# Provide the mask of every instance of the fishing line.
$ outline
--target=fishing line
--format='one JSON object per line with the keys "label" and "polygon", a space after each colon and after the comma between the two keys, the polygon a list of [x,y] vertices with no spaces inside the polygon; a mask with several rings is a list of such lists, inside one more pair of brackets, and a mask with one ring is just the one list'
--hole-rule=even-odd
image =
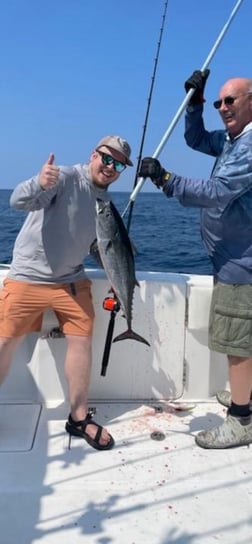
{"label": "fishing line", "polygon": [[[160,50],[163,34],[166,16],[167,10],[168,0],[165,1],[163,16],[162,17],[162,21],[158,43],[156,56],[154,61],[154,65],[149,94],[147,102],[147,108],[143,128],[142,138],[141,139],[138,159],[137,160],[137,164],[135,177],[133,187],[134,188],[136,187],[138,178],[138,172],[140,168],[140,164],[142,159],[142,154],[145,138],[147,127],[150,109],[153,91],[158,63]],[[127,223],[127,230],[129,233],[134,203],[134,200],[131,200],[130,202],[128,218]]]}
{"label": "fishing line", "polygon": [[[194,89],[190,89],[187,94],[164,135],[155,151],[152,156],[154,158],[158,158],[159,155],[181,116],[185,109],[191,97],[194,92]],[[222,29],[218,37],[205,61],[201,69],[202,72],[207,68],[225,34],[238,10],[241,5],[243,0],[238,0],[229,17],[226,23]],[[132,193],[131,193],[129,201],[122,215],[123,218],[133,201],[134,202],[138,193],[141,189],[145,181],[144,177],[139,179]]]}

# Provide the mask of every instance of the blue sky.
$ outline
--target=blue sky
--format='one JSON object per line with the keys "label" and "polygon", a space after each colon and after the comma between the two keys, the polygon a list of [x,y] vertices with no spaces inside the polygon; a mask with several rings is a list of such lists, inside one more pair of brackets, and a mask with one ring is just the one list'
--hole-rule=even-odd
{"label": "blue sky", "polygon": [[[19,182],[36,174],[51,151],[55,153],[56,164],[71,164],[87,161],[98,140],[109,133],[119,134],[128,140],[132,148],[132,158],[135,165],[138,157],[165,4],[164,0],[109,0],[105,3],[100,0],[9,0],[2,3],[0,22],[0,71],[0,106],[1,128],[0,133],[1,165],[0,188],[12,188]],[[143,155],[152,155],[173,119],[184,98],[184,82],[194,69],[201,68],[236,4],[236,0],[168,0],[166,18],[144,146]],[[206,89],[205,120],[207,128],[221,128],[219,114],[213,108],[212,103],[224,81],[235,76],[251,77],[252,42],[251,37],[252,0],[243,0],[210,65],[211,70]],[[167,169],[191,177],[208,177],[212,164],[212,159],[191,150],[186,146],[183,135],[184,120],[182,116],[169,138],[159,158]],[[128,168],[113,189],[132,192],[135,175],[135,168]],[[155,190],[147,180],[142,190]]]}

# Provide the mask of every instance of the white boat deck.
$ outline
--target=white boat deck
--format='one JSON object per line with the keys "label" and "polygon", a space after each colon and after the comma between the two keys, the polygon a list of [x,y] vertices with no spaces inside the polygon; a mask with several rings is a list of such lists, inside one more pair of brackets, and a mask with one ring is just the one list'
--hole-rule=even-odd
{"label": "white boat deck", "polygon": [[[40,410],[39,405],[1,406],[0,415],[0,426],[6,451],[1,450],[0,492],[0,510],[1,544],[7,544],[117,544],[208,544],[218,542],[222,544],[252,544],[252,474],[251,449],[247,447],[221,451],[204,450],[195,445],[194,434],[200,430],[219,422],[224,415],[224,408],[214,402],[187,402],[182,405],[165,403],[95,403],[97,420],[107,426],[115,438],[116,444],[113,450],[104,452],[94,450],[82,439],[72,438],[70,450],[64,426],[68,408],[66,404],[56,405],[52,404]],[[152,440],[152,432],[165,434],[163,440]],[[26,410],[27,420],[23,420],[22,410]],[[31,427],[35,432],[31,441]],[[33,415],[33,421],[29,414],[29,408]],[[183,408],[176,411],[175,406]]]}
{"label": "white boat deck", "polygon": [[[68,436],[64,428],[69,409],[63,365],[66,347],[64,338],[47,338],[46,334],[57,324],[54,314],[46,313],[41,335],[29,335],[17,351],[10,374],[0,390],[0,544],[213,544],[252,544],[252,475],[251,448],[245,447],[228,450],[203,450],[195,444],[194,435],[199,431],[219,423],[226,410],[215,401],[215,391],[228,387],[226,358],[210,351],[207,346],[207,325],[212,286],[212,277],[171,274],[137,273],[140,285],[134,296],[133,328],[150,341],[151,347],[128,340],[112,345],[108,369],[105,377],[100,376],[101,362],[109,316],[101,307],[109,286],[101,272],[93,271],[92,276],[96,321],[93,347],[94,359],[89,394],[90,406],[96,409],[95,420],[108,428],[117,443],[112,451],[95,451],[83,439],[73,438],[68,449]],[[125,330],[125,320],[117,316],[115,334]],[[3,266],[2,280],[7,273]]]}

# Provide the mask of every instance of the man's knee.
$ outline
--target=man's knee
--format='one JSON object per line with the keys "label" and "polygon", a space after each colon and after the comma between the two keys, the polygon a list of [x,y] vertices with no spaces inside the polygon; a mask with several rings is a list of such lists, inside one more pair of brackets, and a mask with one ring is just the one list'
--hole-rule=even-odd
{"label": "man's knee", "polygon": [[17,347],[22,341],[24,337],[25,336],[20,336],[22,337],[0,337],[0,352],[5,349],[12,350],[14,351]]}

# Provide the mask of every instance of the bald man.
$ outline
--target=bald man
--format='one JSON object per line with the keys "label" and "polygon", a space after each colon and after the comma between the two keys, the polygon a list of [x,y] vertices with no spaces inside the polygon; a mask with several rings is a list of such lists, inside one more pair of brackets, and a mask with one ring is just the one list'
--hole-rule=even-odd
{"label": "bald man", "polygon": [[216,158],[210,179],[191,179],[169,172],[162,167],[157,159],[147,158],[143,159],[139,173],[140,177],[150,177],[155,185],[163,190],[167,197],[176,197],[182,205],[201,208],[201,234],[213,267],[214,284],[209,322],[209,349],[227,354],[231,394],[224,392],[220,393],[218,399],[228,407],[227,417],[222,424],[208,431],[201,431],[195,438],[197,444],[204,448],[220,449],[246,445],[252,442],[251,392],[252,388],[252,80],[247,78],[230,78],[221,88],[218,99],[212,104],[219,113],[226,128],[209,132],[205,128],[203,118],[204,90],[209,70],[202,72],[197,69],[185,83],[185,88],[187,92],[193,89],[186,111],[185,122],[185,140],[191,148]]}

